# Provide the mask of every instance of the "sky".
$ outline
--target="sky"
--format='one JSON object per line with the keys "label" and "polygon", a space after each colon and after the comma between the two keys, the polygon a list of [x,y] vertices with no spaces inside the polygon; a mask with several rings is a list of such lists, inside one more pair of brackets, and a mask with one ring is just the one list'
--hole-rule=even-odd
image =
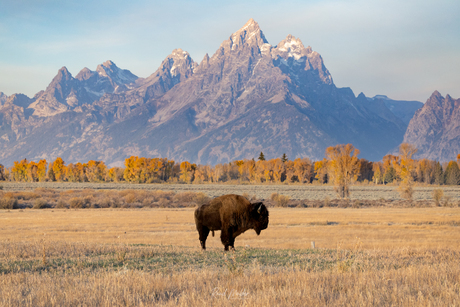
{"label": "sky", "polygon": [[84,66],[94,71],[98,65],[110,59],[119,67],[130,71],[140,77],[148,77],[174,49],[179,48],[189,52],[194,61],[199,63],[207,52],[210,56],[219,48],[220,44],[252,18],[258,23],[269,43],[275,46],[289,34],[299,38],[305,46],[310,46],[321,55],[337,87],[350,87],[357,96],[362,91],[366,96],[385,95],[393,99],[426,101],[436,89],[444,96],[450,94],[454,99],[460,97],[460,0],[307,0],[261,1],[239,0],[225,1],[197,0],[193,1],[119,0],[0,0],[0,91],[8,95],[23,93],[31,97],[48,85],[61,67],[66,66],[74,77]]}

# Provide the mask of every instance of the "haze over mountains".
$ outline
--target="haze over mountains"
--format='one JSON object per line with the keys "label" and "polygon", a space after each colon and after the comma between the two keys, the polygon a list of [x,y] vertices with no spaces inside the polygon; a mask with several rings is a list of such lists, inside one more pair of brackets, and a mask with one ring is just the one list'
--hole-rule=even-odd
{"label": "haze over mountains", "polygon": [[[459,134],[460,118],[455,116],[436,116],[437,122],[449,120],[450,125],[438,124],[444,128],[429,140],[420,135],[429,133],[427,129],[410,128],[421,126],[410,118],[434,112],[419,102],[394,101],[384,96],[368,98],[362,93],[356,97],[350,88],[337,88],[320,55],[291,35],[276,45],[269,44],[257,23],[252,19],[223,42],[212,56],[207,55],[197,64],[186,51],[176,48],[148,78],[140,78],[108,61],[98,66],[95,72],[85,67],[74,78],[64,66],[45,90],[38,93],[32,98],[19,94],[7,97],[0,92],[0,163],[8,166],[21,158],[54,160],[58,155],[68,163],[101,160],[110,165],[122,165],[125,158],[130,156],[161,157],[203,164],[213,164],[247,158],[256,158],[262,150],[267,158],[279,157],[285,152],[290,159],[308,157],[315,160],[322,159],[326,148],[338,144],[351,143],[361,151],[360,157],[376,162],[403,142],[417,139],[421,155],[427,154],[431,159],[453,159],[460,150]],[[436,100],[440,104],[451,103],[450,111],[460,113],[459,104],[450,98]],[[444,142],[450,143],[440,156],[425,143],[435,144],[435,140],[444,140],[435,145],[444,148]]]}

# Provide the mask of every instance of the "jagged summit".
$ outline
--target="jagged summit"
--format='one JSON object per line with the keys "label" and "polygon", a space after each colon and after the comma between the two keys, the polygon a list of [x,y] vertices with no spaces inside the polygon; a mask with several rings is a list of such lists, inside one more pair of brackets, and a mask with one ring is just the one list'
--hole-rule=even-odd
{"label": "jagged summit", "polygon": [[89,68],[85,67],[77,74],[75,78],[81,81],[90,79],[95,73],[96,72],[91,71]]}
{"label": "jagged summit", "polygon": [[118,68],[114,62],[110,60],[105,61],[107,62],[103,62],[102,66],[109,68],[114,67]]}
{"label": "jagged summit", "polygon": [[[285,51],[293,55],[298,59],[300,58],[302,52],[305,48],[301,40],[296,38],[290,34],[284,40],[279,43],[276,47],[279,51]],[[306,53],[310,53],[312,52],[310,46],[306,51],[308,52]]]}
{"label": "jagged summit", "polygon": [[59,69],[57,74],[53,80],[53,82],[60,82],[64,80],[70,80],[73,78],[71,74],[68,70],[67,67],[64,66]]}
{"label": "jagged summit", "polygon": [[269,44],[265,37],[257,22],[256,22],[251,18],[243,27],[231,35],[228,40],[224,41],[221,45],[221,49],[225,52],[233,51],[247,48],[247,47],[251,48],[256,47],[260,49],[264,44]]}
{"label": "jagged summit", "polygon": [[444,98],[439,91],[435,90],[430,97],[427,102],[433,101],[437,101],[444,100]]}
{"label": "jagged summit", "polygon": [[115,72],[113,71],[118,71],[118,67],[112,61],[108,60],[108,61],[98,65],[96,69],[96,72],[103,76],[108,76],[108,74]]}

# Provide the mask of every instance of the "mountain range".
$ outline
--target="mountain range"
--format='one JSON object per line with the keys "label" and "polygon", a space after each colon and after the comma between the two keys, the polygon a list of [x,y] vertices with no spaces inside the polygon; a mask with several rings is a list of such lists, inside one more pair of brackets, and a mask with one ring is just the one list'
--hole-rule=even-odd
{"label": "mountain range", "polygon": [[[420,156],[425,154],[434,159],[452,159],[452,151],[460,152],[458,137],[459,117],[450,117],[449,134],[456,135],[457,144],[451,137],[443,138],[446,128],[427,141],[419,134],[427,134],[428,129],[411,128],[422,125],[414,123],[414,118],[430,112],[425,109],[434,96],[425,105],[416,101],[396,101],[382,95],[369,98],[362,93],[355,97],[351,88],[337,88],[319,53],[304,45],[299,39],[289,35],[277,45],[269,44],[258,24],[252,19],[222,43],[213,55],[206,54],[200,63],[195,62],[185,50],[175,49],[148,78],[140,78],[108,61],[98,66],[95,71],[84,68],[75,77],[63,66],[46,89],[31,98],[18,93],[8,97],[0,92],[0,163],[7,165],[23,158],[31,160],[46,159],[51,161],[60,156],[68,163],[101,160],[112,166],[121,165],[128,156],[160,157],[202,164],[217,164],[235,160],[256,158],[261,151],[269,158],[279,157],[285,152],[290,159],[308,157],[314,160],[322,159],[326,148],[338,144],[351,143],[361,151],[360,157],[376,162],[404,141],[419,140]],[[438,156],[422,143],[440,139],[453,142],[444,155]],[[455,101],[449,98],[438,99],[440,104]],[[459,114],[458,99],[452,106]],[[446,116],[438,117],[440,121],[448,120]]]}

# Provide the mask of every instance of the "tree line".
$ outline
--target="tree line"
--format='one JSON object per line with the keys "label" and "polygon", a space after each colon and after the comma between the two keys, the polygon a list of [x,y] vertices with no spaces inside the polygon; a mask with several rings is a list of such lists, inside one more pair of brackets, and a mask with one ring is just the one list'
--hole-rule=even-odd
{"label": "tree line", "polygon": [[381,161],[373,162],[358,158],[359,151],[350,144],[327,147],[325,155],[327,157],[319,161],[312,161],[308,158],[298,158],[291,160],[284,154],[279,158],[266,160],[262,151],[257,159],[236,160],[229,163],[222,163],[214,166],[208,165],[198,165],[185,161],[177,163],[166,158],[149,158],[133,156],[125,159],[124,167],[114,167],[110,168],[102,161],[91,160],[86,163],[66,163],[60,156],[50,163],[44,159],[37,162],[27,160],[15,161],[12,167],[6,168],[0,164],[0,180],[23,182],[43,182],[47,181],[66,182],[119,182],[142,183],[217,183],[224,182],[275,183],[333,183],[344,191],[338,191],[339,195],[347,195],[348,186],[353,182],[372,182],[376,184],[386,184],[396,182],[402,182],[410,185],[414,183],[460,185],[460,153],[457,160],[442,164],[437,161],[425,159],[415,160],[412,156],[417,152],[416,148],[409,144],[401,144],[399,155],[386,155]]}

